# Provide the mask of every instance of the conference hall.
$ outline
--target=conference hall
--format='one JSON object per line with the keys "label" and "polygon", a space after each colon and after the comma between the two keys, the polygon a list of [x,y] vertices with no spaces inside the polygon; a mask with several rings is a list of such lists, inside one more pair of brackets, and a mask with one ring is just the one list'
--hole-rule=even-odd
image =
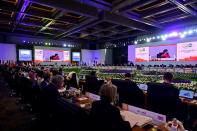
{"label": "conference hall", "polygon": [[0,131],[197,131],[197,0],[0,0]]}

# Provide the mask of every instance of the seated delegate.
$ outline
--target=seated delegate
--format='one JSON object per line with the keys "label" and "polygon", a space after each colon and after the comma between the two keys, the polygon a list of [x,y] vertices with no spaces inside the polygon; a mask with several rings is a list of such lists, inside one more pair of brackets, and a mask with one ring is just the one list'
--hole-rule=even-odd
{"label": "seated delegate", "polygon": [[111,131],[129,131],[131,130],[130,126],[128,122],[123,121],[122,117],[121,117],[119,109],[114,106],[114,103],[116,99],[117,95],[117,90],[116,86],[107,83],[102,86],[99,92],[100,96],[101,96],[101,100],[93,103],[92,106],[92,108],[90,114],[91,130],[102,131],[106,130]]}

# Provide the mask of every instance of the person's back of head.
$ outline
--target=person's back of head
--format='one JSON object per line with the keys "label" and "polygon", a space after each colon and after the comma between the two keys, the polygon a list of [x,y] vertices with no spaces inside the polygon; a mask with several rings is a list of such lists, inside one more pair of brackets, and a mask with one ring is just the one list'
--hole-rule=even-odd
{"label": "person's back of head", "polygon": [[171,83],[173,79],[173,74],[169,72],[166,72],[163,77],[165,83]]}
{"label": "person's back of head", "polygon": [[57,76],[53,76],[51,82],[53,84],[59,89],[63,87],[64,83],[64,77],[60,75],[55,75]]}
{"label": "person's back of head", "polygon": [[117,95],[117,89],[115,85],[111,84],[107,84],[109,83],[102,85],[99,91],[99,95],[101,96],[101,100],[104,100],[110,102],[110,103],[114,103],[116,99]]}
{"label": "person's back of head", "polygon": [[76,80],[77,76],[76,73],[73,73],[71,79],[72,80]]}
{"label": "person's back of head", "polygon": [[41,68],[42,71],[45,69],[43,65]]}
{"label": "person's back of head", "polygon": [[44,81],[49,82],[50,82],[51,76],[50,72],[46,73],[44,75]]}
{"label": "person's back of head", "polygon": [[91,77],[96,77],[96,72],[94,71],[93,70],[90,74]]}
{"label": "person's back of head", "polygon": [[44,72],[39,70],[37,72],[37,77],[44,78]]}
{"label": "person's back of head", "polygon": [[131,78],[131,74],[130,73],[126,73],[125,76],[125,80],[129,79],[130,81]]}

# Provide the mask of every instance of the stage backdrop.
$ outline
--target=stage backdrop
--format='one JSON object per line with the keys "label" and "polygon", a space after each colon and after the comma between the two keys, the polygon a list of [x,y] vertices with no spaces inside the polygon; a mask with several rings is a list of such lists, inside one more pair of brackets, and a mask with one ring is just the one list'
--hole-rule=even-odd
{"label": "stage backdrop", "polygon": [[112,64],[112,51],[111,49],[107,49],[91,50],[83,49],[82,51],[81,49],[82,61],[83,62],[84,62],[88,65],[93,65],[96,61],[96,63],[107,64]]}
{"label": "stage backdrop", "polygon": [[[197,55],[196,57],[197,51],[197,37],[188,37],[190,38],[185,37],[187,38],[168,40],[155,42],[151,42],[142,44],[139,44],[135,45],[135,48],[132,48],[130,44],[128,47],[128,61],[132,61],[133,60],[131,57],[136,57],[135,54],[136,54],[135,49],[140,48],[147,47],[151,48],[149,50],[149,59],[151,59],[147,62],[136,62],[134,58],[134,62],[134,63],[138,64],[149,65],[159,65],[163,64],[168,65],[170,64],[174,65],[181,64],[185,65],[192,64],[197,64]],[[157,55],[160,52],[165,49],[167,49],[170,56],[170,58],[169,59],[154,59]],[[133,52],[135,52],[134,54],[130,54]],[[142,58],[146,58],[147,56],[146,57],[142,57]],[[160,61],[162,60],[162,62]]]}
{"label": "stage backdrop", "polygon": [[134,63],[135,63],[135,45],[129,45],[128,48],[128,61]]}
{"label": "stage backdrop", "polygon": [[11,60],[16,61],[16,45],[14,44],[8,44],[0,43],[0,60]]}
{"label": "stage backdrop", "polygon": [[70,62],[70,58],[71,54],[70,55],[70,50],[69,48],[65,48],[49,47],[35,46],[34,49],[35,54],[34,59],[35,62]]}

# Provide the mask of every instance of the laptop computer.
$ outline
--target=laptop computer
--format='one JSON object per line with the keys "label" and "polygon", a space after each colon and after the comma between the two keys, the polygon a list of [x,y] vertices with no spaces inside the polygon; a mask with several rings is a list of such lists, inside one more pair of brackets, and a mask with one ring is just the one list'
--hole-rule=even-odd
{"label": "laptop computer", "polygon": [[179,97],[181,97],[189,99],[193,99],[194,97],[194,92],[189,90],[180,90],[179,95]]}
{"label": "laptop computer", "polygon": [[197,91],[194,95],[195,98],[197,98]]}
{"label": "laptop computer", "polygon": [[138,84],[139,89],[144,90],[142,91],[147,91],[148,87],[147,84]]}

